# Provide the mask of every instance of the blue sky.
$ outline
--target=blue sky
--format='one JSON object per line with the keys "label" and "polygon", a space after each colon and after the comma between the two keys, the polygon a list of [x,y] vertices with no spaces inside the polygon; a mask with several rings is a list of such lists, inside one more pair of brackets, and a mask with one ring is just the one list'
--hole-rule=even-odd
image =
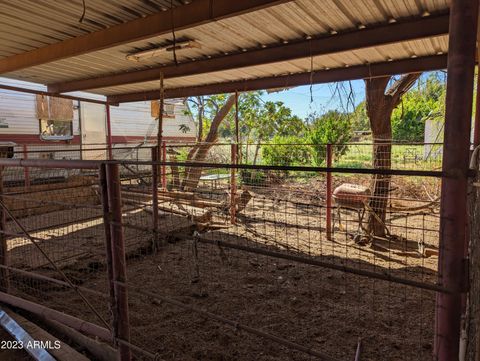
{"label": "blue sky", "polygon": [[[350,86],[348,82],[343,82],[341,87],[340,96],[335,91],[335,83],[313,85],[312,89],[313,99],[311,103],[310,86],[303,86],[297,87],[281,92],[266,94],[262,97],[266,101],[282,101],[285,105],[291,109],[294,114],[302,118],[306,118],[306,116],[312,112],[322,113],[331,109],[345,109],[347,106],[345,100],[349,91]],[[364,100],[365,93],[363,80],[356,80],[351,82],[354,98],[355,105]],[[352,111],[352,105],[348,103],[348,110]]]}

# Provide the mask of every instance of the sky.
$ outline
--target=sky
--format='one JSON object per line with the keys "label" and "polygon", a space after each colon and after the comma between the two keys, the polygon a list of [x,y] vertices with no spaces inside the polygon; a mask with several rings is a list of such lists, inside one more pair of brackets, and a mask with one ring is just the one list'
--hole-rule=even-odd
{"label": "sky", "polygon": [[[350,86],[349,82],[343,82],[340,88],[340,97],[334,83],[312,85],[313,102],[311,101],[310,86],[300,86],[283,91],[264,95],[263,98],[266,101],[281,101],[294,112],[292,113],[303,119],[312,112],[323,113],[328,110],[335,109],[353,111],[351,101],[347,106],[346,100],[350,91]],[[353,97],[353,101],[355,105],[364,100],[365,95],[364,80],[356,80],[351,82]]]}

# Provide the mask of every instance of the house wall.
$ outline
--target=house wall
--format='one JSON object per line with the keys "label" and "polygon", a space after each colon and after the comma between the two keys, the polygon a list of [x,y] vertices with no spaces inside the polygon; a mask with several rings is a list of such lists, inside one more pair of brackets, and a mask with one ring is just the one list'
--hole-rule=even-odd
{"label": "house wall", "polygon": [[[158,121],[151,116],[150,102],[123,103],[118,107],[110,107],[112,127],[112,134],[114,143],[122,143],[126,141],[143,141],[145,138],[156,139],[158,128]],[[184,104],[177,102],[175,106],[175,117],[164,117],[163,122],[163,135],[166,141],[172,141],[187,142],[195,140],[196,130],[195,124],[191,115],[186,115],[187,108]],[[187,126],[190,130],[184,133],[179,129],[182,124]]]}
{"label": "house wall", "polygon": [[[40,139],[39,121],[36,115],[36,95],[0,89],[0,141],[11,141],[19,145],[19,151],[23,149],[24,144],[29,150],[50,149],[79,149],[81,141],[81,129],[79,118],[78,101],[74,101],[73,139],[69,141],[58,141],[44,140]],[[152,141],[156,139],[158,123],[151,115],[150,102],[124,103],[117,107],[110,106],[111,117],[112,139],[116,146],[139,144],[147,140]],[[175,117],[164,117],[164,141],[177,142],[191,142],[195,140],[196,128],[191,116],[185,114],[186,106],[178,101],[175,107]],[[43,91],[47,90],[44,86],[31,83],[0,78],[1,84]],[[74,95],[98,99],[104,98],[93,94],[79,92]],[[182,124],[186,125],[189,131],[185,133],[179,129]]]}

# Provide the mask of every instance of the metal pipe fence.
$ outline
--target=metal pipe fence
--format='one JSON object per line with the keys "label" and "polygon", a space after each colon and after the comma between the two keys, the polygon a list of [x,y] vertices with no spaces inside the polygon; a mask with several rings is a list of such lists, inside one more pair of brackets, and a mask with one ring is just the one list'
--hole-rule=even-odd
{"label": "metal pipe fence", "polygon": [[[3,189],[0,202],[6,220],[0,231],[7,257],[0,257],[3,284],[0,300],[41,316],[55,315],[56,320],[78,329],[80,318],[88,327],[82,331],[91,334],[109,332],[106,341],[118,349],[120,359],[144,359],[183,360],[213,357],[220,359],[297,360],[354,360],[359,337],[362,341],[362,360],[424,360],[431,356],[435,333],[433,323],[437,294],[448,294],[436,267],[444,248],[439,243],[440,223],[438,198],[443,176],[436,161],[397,157],[388,169],[365,163],[352,169],[354,152],[339,154],[333,146],[309,146],[302,162],[290,162],[287,153],[280,165],[259,150],[253,163],[254,150],[229,145],[209,145],[208,157],[196,158],[200,145],[164,145],[162,152],[147,146],[137,159],[96,160],[0,159]],[[28,188],[12,181],[22,179],[26,168],[37,176]],[[360,145],[366,149],[372,150],[373,145]],[[62,319],[60,312],[73,318]]]}

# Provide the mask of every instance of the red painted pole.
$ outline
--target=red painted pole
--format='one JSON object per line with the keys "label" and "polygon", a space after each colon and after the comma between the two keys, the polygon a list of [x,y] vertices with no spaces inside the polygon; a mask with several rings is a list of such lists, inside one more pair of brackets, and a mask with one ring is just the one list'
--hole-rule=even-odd
{"label": "red painted pole", "polygon": [[110,307],[113,312],[116,307],[116,303],[114,287],[113,264],[112,258],[111,235],[111,227],[109,213],[108,191],[107,182],[106,165],[102,164],[99,169],[99,178],[103,216],[105,239],[106,260],[108,280],[110,300]]}
{"label": "red painted pole", "polygon": [[[29,167],[24,167],[24,186],[26,190],[28,190],[30,186],[30,180]],[[24,144],[23,147],[23,159],[28,159],[28,145]]]}
{"label": "red painted pole", "polygon": [[151,152],[151,156],[153,164],[152,165],[152,215],[153,229],[155,242],[158,242],[158,224],[159,226],[158,208],[158,166],[154,163],[157,162],[158,152],[157,147],[152,147]]}
{"label": "red painted pole", "polygon": [[[332,175],[330,171],[328,171],[326,177],[326,208],[327,206],[326,213],[326,233],[327,239],[331,239],[332,233]],[[326,150],[326,165],[328,168],[332,166],[332,145],[327,143]]]}
{"label": "red painted pole", "polygon": [[[236,224],[236,170],[235,168],[231,168],[230,181],[230,212],[231,224]],[[233,165],[237,164],[237,145],[235,144],[231,144],[231,164]]]}
{"label": "red painted pole", "polygon": [[[9,267],[9,258],[7,240],[7,235],[4,233],[7,231],[6,224],[6,215],[3,207],[0,207],[0,264]],[[0,271],[0,291],[9,293],[10,283],[9,270],[2,268]],[[0,197],[4,202],[3,193],[4,193],[3,178],[4,167],[0,167]]]}
{"label": "red painted pole", "polygon": [[438,274],[438,283],[452,292],[450,293],[437,293],[435,343],[434,347],[435,361],[449,361],[458,360],[461,324],[462,296],[466,291],[468,280],[465,264],[466,241],[468,222],[467,213],[468,170],[470,147],[471,115],[472,108],[478,9],[478,0],[455,0],[451,2],[450,12],[448,69],[444,140],[443,170],[445,174],[442,182],[440,218],[440,236]]}
{"label": "red painted pole", "polygon": [[474,147],[480,145],[480,67],[477,66],[477,79],[476,96],[476,100],[474,126],[474,134],[473,143]]}
{"label": "red painted pole", "polygon": [[239,95],[238,91],[235,91],[235,141],[237,145],[237,161],[241,163],[241,155],[240,138],[239,117]]}
{"label": "red painted pole", "polygon": [[[166,190],[167,186],[166,173],[166,165],[164,164],[162,164],[162,177],[161,181],[162,189]],[[166,142],[164,140],[162,143],[162,162],[166,162],[167,160]]]}
{"label": "red painted pole", "polygon": [[[109,212],[111,221],[110,226],[111,240],[112,260],[115,298],[116,302],[114,312],[114,330],[115,338],[130,342],[129,317],[127,287],[126,266],[124,236],[122,222],[122,208],[120,176],[118,164],[107,164],[106,169],[108,194]],[[129,347],[123,343],[118,343],[119,361],[131,361],[131,352]]]}
{"label": "red painted pole", "polygon": [[107,135],[107,141],[108,155],[108,159],[112,160],[113,158],[112,145],[112,133],[111,124],[110,105],[106,103],[106,115]]}

